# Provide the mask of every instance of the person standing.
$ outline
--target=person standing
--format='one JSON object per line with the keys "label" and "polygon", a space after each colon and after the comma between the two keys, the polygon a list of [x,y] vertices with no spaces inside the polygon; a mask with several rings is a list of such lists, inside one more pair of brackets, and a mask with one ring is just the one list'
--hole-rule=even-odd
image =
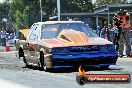
{"label": "person standing", "polygon": [[118,28],[114,26],[113,27],[114,33],[113,37],[114,35],[113,39],[113,43],[114,45],[118,45],[119,47],[118,43],[118,39],[117,39],[119,32],[118,33]]}
{"label": "person standing", "polygon": [[97,34],[100,38],[101,36],[101,34],[102,30],[100,26],[97,26]]}
{"label": "person standing", "polygon": [[108,26],[105,25],[102,31],[102,34],[103,38],[109,40],[109,31]]}
{"label": "person standing", "polygon": [[115,32],[115,28],[110,24],[109,25],[109,39],[108,40],[112,42],[113,42]]}
{"label": "person standing", "polygon": [[1,38],[2,46],[6,46],[6,30],[5,32],[4,27],[1,32]]}
{"label": "person standing", "polygon": [[124,10],[119,10],[121,11],[117,14],[118,20],[119,18],[120,24],[118,25],[119,35],[119,39],[118,40],[119,44],[118,48],[119,56],[121,57],[125,56],[123,54],[124,48],[124,44],[126,47],[126,51],[125,49],[127,57],[132,57],[131,50],[131,40],[130,42],[131,36],[130,31],[131,27],[130,20],[130,15]]}

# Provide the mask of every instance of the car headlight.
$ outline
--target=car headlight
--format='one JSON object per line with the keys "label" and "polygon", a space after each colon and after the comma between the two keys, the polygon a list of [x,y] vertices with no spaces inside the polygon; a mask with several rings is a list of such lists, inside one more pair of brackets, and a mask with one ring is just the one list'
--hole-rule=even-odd
{"label": "car headlight", "polygon": [[52,51],[54,53],[68,53],[69,51],[69,49],[67,48],[53,48]]}
{"label": "car headlight", "polygon": [[49,52],[51,53],[52,52],[52,48],[49,48],[48,51]]}
{"label": "car headlight", "polygon": [[103,51],[111,51],[115,50],[115,46],[113,45],[104,45],[106,46],[101,46],[100,50]]}
{"label": "car headlight", "polygon": [[115,46],[114,45],[110,45],[106,47],[108,48],[106,49],[111,50],[115,50]]}

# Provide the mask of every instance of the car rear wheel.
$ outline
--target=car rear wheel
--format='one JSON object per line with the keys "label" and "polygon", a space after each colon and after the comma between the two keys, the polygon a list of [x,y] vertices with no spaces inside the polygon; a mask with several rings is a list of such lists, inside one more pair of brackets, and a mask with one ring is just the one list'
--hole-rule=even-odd
{"label": "car rear wheel", "polygon": [[21,58],[19,57],[24,57],[24,52],[22,48],[20,47],[18,53],[19,59]]}
{"label": "car rear wheel", "polygon": [[25,62],[25,67],[28,67],[28,64],[26,59],[24,55],[24,50],[20,47],[18,52],[19,58],[19,60],[21,56],[23,59],[24,64]]}

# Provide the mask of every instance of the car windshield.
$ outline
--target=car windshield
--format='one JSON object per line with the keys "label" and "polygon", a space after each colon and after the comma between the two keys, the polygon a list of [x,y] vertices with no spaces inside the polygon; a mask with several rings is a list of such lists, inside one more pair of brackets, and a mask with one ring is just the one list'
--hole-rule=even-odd
{"label": "car windshield", "polygon": [[96,37],[97,36],[88,25],[84,25],[84,23],[62,23],[60,24],[47,24],[42,26],[42,37],[43,39],[47,39],[56,38],[62,30],[72,30],[70,29],[77,31],[84,32],[87,36],[88,37]]}

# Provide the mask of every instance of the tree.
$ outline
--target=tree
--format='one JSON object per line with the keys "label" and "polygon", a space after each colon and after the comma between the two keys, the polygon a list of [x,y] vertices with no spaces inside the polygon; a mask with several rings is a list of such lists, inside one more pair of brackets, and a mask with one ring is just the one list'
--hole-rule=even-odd
{"label": "tree", "polygon": [[[34,23],[40,21],[40,8],[39,4],[40,4],[39,0],[12,0],[12,2],[10,4],[9,16],[16,30],[18,30],[22,28],[28,28]],[[91,0],[60,0],[61,2],[61,12],[92,12],[93,7],[92,2]],[[49,20],[49,17],[54,16],[56,15],[57,11],[57,0],[42,0],[42,5],[43,9],[42,7],[43,13],[42,11],[43,15],[43,21]]]}
{"label": "tree", "polygon": [[15,14],[16,20],[15,18],[16,24],[15,22],[14,28],[19,29],[20,29],[22,24],[21,25],[22,21],[21,23],[22,16],[19,10],[17,10]]}
{"label": "tree", "polygon": [[4,27],[6,24],[6,23],[2,21],[4,17],[5,18],[8,20],[9,19],[8,16],[9,10],[10,8],[9,3],[3,2],[4,3],[0,3],[0,28]]}
{"label": "tree", "polygon": [[22,22],[23,18],[23,15],[22,17],[24,8],[23,0],[12,0],[12,3],[10,5],[9,15],[8,13],[9,16],[11,21],[12,21],[13,25],[13,27],[17,30],[21,29],[23,21]]}
{"label": "tree", "polygon": [[12,22],[16,30],[18,30],[24,28],[28,28],[34,23],[40,21],[38,20],[39,18],[39,9],[38,11],[39,7],[38,0],[12,0],[12,4],[11,2],[10,7],[9,15],[10,19]]}
{"label": "tree", "polygon": [[68,12],[92,12],[93,8],[92,0],[61,0],[61,8],[62,6],[61,12],[65,12],[63,13]]}
{"label": "tree", "polygon": [[23,20],[23,27],[28,28],[29,26],[29,19],[28,21],[29,17],[29,8],[31,7],[27,6],[26,6],[23,12],[22,18]]}
{"label": "tree", "polygon": [[96,3],[96,5],[97,7],[108,4],[123,4],[127,3],[127,0],[102,0],[98,3]]}

